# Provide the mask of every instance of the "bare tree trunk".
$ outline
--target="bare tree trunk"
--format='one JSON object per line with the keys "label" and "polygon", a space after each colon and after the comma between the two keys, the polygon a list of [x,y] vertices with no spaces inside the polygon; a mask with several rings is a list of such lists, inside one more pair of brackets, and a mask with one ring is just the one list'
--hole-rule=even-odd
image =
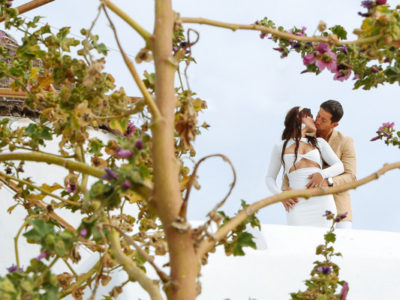
{"label": "bare tree trunk", "polygon": [[174,86],[175,66],[169,61],[172,57],[172,47],[174,16],[171,0],[156,0],[156,9],[153,51],[155,61],[156,75],[155,89],[156,97],[156,102],[161,114],[161,120],[153,125],[152,129],[153,137],[152,151],[154,167],[154,204],[163,224],[168,243],[170,257],[171,277],[172,282],[167,287],[167,293],[168,299],[181,300],[195,299],[196,293],[197,260],[189,231],[182,233],[171,225],[177,219],[182,202],[179,186],[177,161],[175,156],[174,135],[174,111],[176,104]]}

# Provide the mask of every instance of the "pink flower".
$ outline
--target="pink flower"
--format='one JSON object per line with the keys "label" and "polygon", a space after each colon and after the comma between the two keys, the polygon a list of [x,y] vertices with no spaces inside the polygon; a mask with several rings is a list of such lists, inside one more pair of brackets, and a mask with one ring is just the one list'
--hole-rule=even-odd
{"label": "pink flower", "polygon": [[128,158],[132,157],[133,153],[133,151],[131,150],[122,149],[119,147],[117,147],[116,150],[116,155],[122,158]]}
{"label": "pink flower", "polygon": [[387,0],[377,0],[376,3],[378,5],[383,5],[387,3]]}
{"label": "pink flower", "polygon": [[76,193],[78,189],[78,187],[76,183],[69,183],[67,186],[67,192],[70,193]]}
{"label": "pink flower", "polygon": [[135,132],[136,128],[133,124],[134,123],[129,122],[129,123],[126,130],[124,134],[127,138],[130,138],[134,132]]}
{"label": "pink flower", "polygon": [[80,231],[80,236],[82,237],[86,237],[88,233],[88,229],[84,227],[84,229],[83,227]]}
{"label": "pink flower", "polygon": [[393,122],[384,122],[379,128],[379,129],[377,130],[382,131],[386,128],[390,129],[393,128],[395,123]]}
{"label": "pink flower", "polygon": [[144,142],[142,140],[138,139],[135,143],[135,147],[140,150],[144,147]]}
{"label": "pink flower", "polygon": [[318,46],[315,47],[315,51],[316,49],[321,55],[329,51],[330,49],[329,44],[325,43],[319,43]]}
{"label": "pink flower", "polygon": [[131,183],[127,180],[123,182],[122,187],[125,191],[126,190],[130,188],[131,187]]}
{"label": "pink flower", "polygon": [[348,79],[350,76],[352,72],[350,68],[345,69],[347,70],[342,70],[337,72],[334,77],[334,80],[337,80],[343,82],[343,81]]}
{"label": "pink flower", "polygon": [[379,134],[378,136],[376,136],[370,139],[370,141],[375,141],[379,139],[380,138]]}
{"label": "pink flower", "polygon": [[337,72],[337,65],[336,58],[336,54],[330,51],[323,54],[322,59],[317,60],[316,64],[317,66],[321,71],[325,69],[326,68],[332,72],[335,73]]}
{"label": "pink flower", "polygon": [[308,54],[303,57],[303,61],[304,65],[307,65],[305,66],[312,64],[316,62],[316,58],[314,54],[312,53],[310,53]]}
{"label": "pink flower", "polygon": [[341,295],[341,296],[340,300],[346,300],[347,295],[349,290],[349,286],[347,282],[344,282],[342,286]]}
{"label": "pink flower", "polygon": [[40,261],[41,259],[46,258],[47,254],[47,251],[42,251],[39,255],[39,256],[35,258],[36,261]]}

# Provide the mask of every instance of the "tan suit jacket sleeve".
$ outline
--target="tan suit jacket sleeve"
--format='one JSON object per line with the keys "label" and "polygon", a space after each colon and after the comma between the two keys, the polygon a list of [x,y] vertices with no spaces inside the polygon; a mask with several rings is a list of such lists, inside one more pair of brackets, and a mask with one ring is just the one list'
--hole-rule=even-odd
{"label": "tan suit jacket sleeve", "polygon": [[335,185],[341,185],[356,180],[356,156],[354,144],[353,139],[350,137],[345,137],[346,141],[342,143],[341,144],[342,149],[342,154],[340,158],[343,163],[344,167],[344,173],[333,178],[334,184]]}

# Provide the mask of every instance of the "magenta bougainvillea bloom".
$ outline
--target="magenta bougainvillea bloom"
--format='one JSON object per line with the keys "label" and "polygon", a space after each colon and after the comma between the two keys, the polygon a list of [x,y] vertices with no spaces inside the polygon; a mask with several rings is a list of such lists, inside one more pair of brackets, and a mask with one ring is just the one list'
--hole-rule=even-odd
{"label": "magenta bougainvillea bloom", "polygon": [[77,192],[78,188],[76,183],[69,183],[67,186],[67,192],[69,193],[73,193]]}
{"label": "magenta bougainvillea bloom", "polygon": [[129,122],[129,123],[125,132],[124,135],[125,136],[128,138],[130,138],[134,132],[135,132],[136,128],[133,124],[134,123]]}
{"label": "magenta bougainvillea bloom", "polygon": [[343,82],[343,81],[348,79],[351,75],[352,72],[350,68],[347,68],[347,70],[339,71],[335,74],[334,79],[335,80],[337,80]]}
{"label": "magenta bougainvillea bloom", "polygon": [[331,273],[331,267],[329,266],[321,266],[317,268],[317,271],[320,273],[327,275]]}
{"label": "magenta bougainvillea bloom", "polygon": [[110,169],[108,168],[103,169],[105,170],[106,174],[103,174],[102,177],[103,179],[110,180],[114,180],[118,179],[118,174]]}
{"label": "magenta bougainvillea bloom", "polygon": [[378,5],[383,5],[387,3],[387,0],[377,0],[376,3]]}
{"label": "magenta bougainvillea bloom", "polygon": [[375,141],[379,139],[380,138],[379,134],[378,136],[376,136],[370,139],[370,141]]}
{"label": "magenta bougainvillea bloom", "polygon": [[349,290],[349,286],[347,282],[344,282],[342,286],[341,293],[341,295],[340,300],[346,300],[347,295]]}
{"label": "magenta bougainvillea bloom", "polygon": [[80,236],[82,237],[86,237],[88,233],[88,229],[84,227],[84,229],[83,227],[80,231]]}
{"label": "magenta bougainvillea bloom", "polygon": [[303,61],[304,65],[307,65],[305,66],[312,64],[316,62],[316,58],[314,54],[312,53],[310,53],[308,54],[303,57]]}
{"label": "magenta bougainvillea bloom", "polygon": [[144,147],[144,143],[143,141],[139,139],[139,141],[138,139],[135,143],[135,147],[140,150]]}
{"label": "magenta bougainvillea bloom", "polygon": [[321,55],[329,51],[330,51],[330,47],[329,44],[325,43],[319,43],[315,48],[315,50],[319,52],[320,55],[321,53]]}
{"label": "magenta bougainvillea bloom", "polygon": [[337,69],[336,54],[330,51],[329,52],[325,52],[321,59],[318,59],[316,63],[317,67],[322,71],[323,70],[326,68],[332,72],[336,73]]}
{"label": "magenta bougainvillea bloom", "polygon": [[13,264],[12,266],[7,268],[7,271],[10,273],[12,273],[16,271],[23,272],[23,268],[19,268],[15,265]]}
{"label": "magenta bougainvillea bloom", "polygon": [[378,131],[382,131],[386,128],[390,129],[394,127],[395,123],[393,122],[385,122],[379,127]]}
{"label": "magenta bougainvillea bloom", "polygon": [[46,258],[47,254],[47,251],[43,251],[39,254],[40,255],[35,258],[36,261],[40,261],[41,259]]}
{"label": "magenta bougainvillea bloom", "polygon": [[119,147],[117,147],[116,150],[116,155],[122,158],[128,158],[132,157],[133,153],[133,151],[131,150],[122,149]]}
{"label": "magenta bougainvillea bloom", "polygon": [[369,10],[370,9],[372,8],[373,2],[374,1],[362,1],[361,4],[361,6]]}
{"label": "magenta bougainvillea bloom", "polygon": [[122,187],[122,188],[126,190],[130,188],[131,187],[131,183],[127,180],[123,182]]}
{"label": "magenta bougainvillea bloom", "polygon": [[379,71],[380,70],[376,67],[372,67],[371,70],[372,73],[378,73]]}

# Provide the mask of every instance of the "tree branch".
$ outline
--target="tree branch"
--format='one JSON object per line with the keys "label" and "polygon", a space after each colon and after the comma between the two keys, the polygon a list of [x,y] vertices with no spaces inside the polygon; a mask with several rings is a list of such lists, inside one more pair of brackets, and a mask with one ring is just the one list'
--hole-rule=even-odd
{"label": "tree branch", "polygon": [[129,244],[130,244],[137,250],[139,254],[145,258],[153,267],[158,275],[162,281],[164,283],[168,282],[170,279],[168,275],[164,272],[154,263],[154,259],[138,245],[136,243],[132,238],[125,233],[119,228],[110,224],[104,224],[104,226],[108,226],[113,228],[119,232],[126,240]]}
{"label": "tree branch", "polygon": [[15,160],[22,161],[29,161],[44,162],[49,164],[53,164],[64,167],[69,170],[77,171],[83,173],[99,178],[104,174],[106,174],[104,170],[92,167],[84,163],[76,161],[66,159],[56,155],[41,153],[37,152],[27,153],[17,153],[11,152],[13,153],[0,153],[0,161],[11,161]]}
{"label": "tree branch", "polygon": [[274,203],[281,202],[288,199],[299,197],[307,199],[311,197],[332,194],[338,193],[359,187],[379,178],[380,176],[389,171],[395,169],[400,169],[400,162],[397,162],[389,164],[385,164],[382,168],[370,175],[357,181],[350,182],[336,187],[325,188],[325,187],[303,190],[289,190],[261,200],[250,205],[245,209],[241,211],[233,218],[216,232],[211,240],[210,239],[202,241],[197,250],[197,256],[199,260],[214,247],[216,243],[226,237],[226,235],[238,226],[247,218],[255,213],[262,208]]}
{"label": "tree branch", "polygon": [[[52,2],[55,0],[34,0],[17,7],[16,9],[18,10],[18,14],[22,14],[29,11],[39,7],[46,4],[50,2]],[[2,17],[0,18],[0,22],[2,22],[6,19],[3,17]]]}
{"label": "tree branch", "polygon": [[57,195],[51,194],[53,193],[48,192],[42,188],[37,186],[26,180],[20,179],[13,176],[8,175],[1,172],[0,173],[0,177],[7,178],[11,180],[16,181],[29,186],[40,191],[43,194],[52,197],[61,201],[61,202],[76,206],[81,206],[81,204],[77,202],[71,201],[63,198]]}
{"label": "tree branch", "polygon": [[109,21],[111,29],[112,29],[119,49],[123,58],[123,59],[131,74],[138,87],[143,95],[145,100],[149,106],[152,114],[154,118],[154,124],[161,120],[161,114],[154,100],[148,91],[145,85],[138,74],[135,68],[133,63],[126,54],[122,47],[117,34],[116,29],[111,19],[108,14],[106,9],[103,7],[106,16]]}
{"label": "tree branch", "polygon": [[202,18],[194,18],[184,17],[180,19],[183,23],[190,23],[203,24],[218,27],[230,29],[233,31],[240,30],[252,30],[259,31],[263,33],[269,33],[275,36],[287,39],[294,40],[302,42],[322,42],[339,45],[346,45],[361,44],[372,43],[376,41],[382,37],[382,35],[378,35],[371,37],[356,40],[352,41],[341,41],[337,39],[333,39],[332,37],[327,37],[313,36],[309,37],[305,36],[300,36],[264,26],[253,24],[248,25],[244,24],[236,24],[223,22]]}
{"label": "tree branch", "polygon": [[105,6],[111,10],[122,19],[127,23],[145,40],[147,48],[151,49],[151,42],[152,34],[146,30],[141,26],[121,9],[115,5],[115,4],[108,0],[101,0],[101,1]]}
{"label": "tree branch", "polygon": [[122,266],[129,275],[131,279],[135,280],[147,291],[150,296],[152,300],[162,300],[161,292],[158,285],[154,281],[147,277],[146,273],[138,267],[137,267],[135,262],[131,260],[128,256],[126,256],[121,248],[119,237],[119,233],[115,230],[111,228],[110,236],[111,250],[113,255],[116,259]]}

